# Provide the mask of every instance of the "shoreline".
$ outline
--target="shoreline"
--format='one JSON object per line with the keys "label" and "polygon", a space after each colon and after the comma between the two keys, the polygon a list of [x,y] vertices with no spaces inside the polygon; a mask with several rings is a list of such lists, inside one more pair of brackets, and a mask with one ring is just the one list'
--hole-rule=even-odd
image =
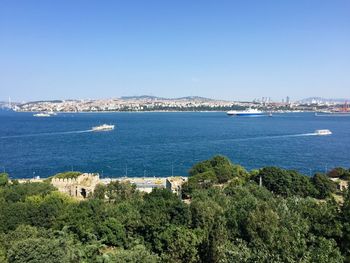
{"label": "shoreline", "polygon": [[[225,111],[220,111],[216,110],[210,111],[164,111],[159,110],[155,111],[81,111],[77,112],[71,111],[57,111],[53,113],[59,114],[62,113],[67,114],[71,113],[69,114],[92,113],[180,113],[182,112],[187,113],[206,112],[227,112]],[[12,112],[21,113],[37,113],[41,111],[14,111]]]}
{"label": "shoreline", "polygon": [[[153,111],[81,111],[77,112],[71,111],[59,111],[53,112],[57,114],[63,113],[61,114],[76,114],[103,113],[225,113],[228,111],[224,110],[213,110],[199,111],[201,110],[195,111],[179,111],[181,110],[175,111],[168,111],[157,110]],[[266,111],[267,114],[269,112],[277,114],[286,113],[314,113],[318,111],[306,111],[296,110],[294,111]],[[37,113],[41,111],[14,111],[12,112],[19,113]]]}

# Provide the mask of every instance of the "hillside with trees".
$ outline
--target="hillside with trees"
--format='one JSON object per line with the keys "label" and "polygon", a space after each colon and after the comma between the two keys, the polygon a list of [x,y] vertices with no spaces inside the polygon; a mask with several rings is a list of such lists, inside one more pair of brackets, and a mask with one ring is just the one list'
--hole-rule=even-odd
{"label": "hillside with trees", "polygon": [[[150,194],[141,193],[132,185],[119,182],[98,186],[93,195],[81,202],[58,192],[49,182],[20,184],[16,181],[10,181],[7,174],[0,174],[0,262],[16,263],[91,262],[105,263],[118,262],[138,262],[142,263],[165,262],[202,262],[206,263],[255,262],[350,262],[350,190],[340,192],[331,178],[348,178],[349,170],[337,168],[328,174],[317,174],[312,177],[307,177],[297,172],[274,167],[266,167],[258,170],[248,171],[223,156],[216,156],[211,159],[198,163],[190,169],[188,182],[183,186],[182,196],[178,196],[165,189],[155,189]],[[342,197],[340,202],[335,199],[336,195]]]}

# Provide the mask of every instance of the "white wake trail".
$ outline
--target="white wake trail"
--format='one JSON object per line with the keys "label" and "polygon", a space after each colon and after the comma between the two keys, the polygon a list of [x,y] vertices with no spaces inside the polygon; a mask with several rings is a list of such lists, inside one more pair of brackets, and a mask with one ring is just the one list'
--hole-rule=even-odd
{"label": "white wake trail", "polygon": [[[207,144],[214,143],[223,143],[228,142],[226,143],[233,142],[242,142],[256,140],[263,140],[274,139],[287,138],[300,137],[315,136],[319,135],[316,133],[305,133],[301,134],[297,134],[279,135],[271,135],[261,136],[251,137],[241,138],[221,139],[215,139],[203,140],[199,142],[204,143],[209,143]],[[178,142],[160,143],[155,144],[157,145],[167,146],[186,145],[192,145],[197,143],[199,141],[188,141]],[[152,146],[150,145],[145,145],[145,144],[142,146]]]}
{"label": "white wake trail", "polygon": [[259,136],[255,137],[239,138],[228,139],[216,140],[212,140],[212,142],[233,142],[237,141],[238,142],[243,141],[258,140],[275,139],[284,138],[303,137],[312,136],[316,136],[319,134],[315,133],[304,133],[302,134],[295,134],[279,135],[275,135]]}
{"label": "white wake trail", "polygon": [[316,136],[319,134],[315,133],[305,133],[303,134],[298,134],[284,135],[268,136],[264,136],[267,138],[281,138],[296,137],[301,137],[312,136]]}
{"label": "white wake trail", "polygon": [[59,135],[74,134],[84,133],[93,132],[93,130],[89,129],[91,130],[83,130],[75,131],[57,132],[40,133],[30,134],[16,135],[8,136],[4,136],[0,137],[0,139],[20,138],[32,137],[47,136]]}

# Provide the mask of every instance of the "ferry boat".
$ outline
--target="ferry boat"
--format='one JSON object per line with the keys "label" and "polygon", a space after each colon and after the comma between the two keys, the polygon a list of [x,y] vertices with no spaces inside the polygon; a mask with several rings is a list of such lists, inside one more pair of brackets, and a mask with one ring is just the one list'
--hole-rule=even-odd
{"label": "ferry boat", "polygon": [[32,115],[35,117],[48,117],[52,116],[48,113],[37,113]]}
{"label": "ferry boat", "polygon": [[114,129],[115,125],[113,125],[103,124],[103,125],[92,127],[92,131],[109,131]]}
{"label": "ferry boat", "polygon": [[58,114],[56,112],[52,111],[48,112],[48,114],[52,116],[56,116]]}
{"label": "ferry boat", "polygon": [[333,133],[331,131],[327,129],[322,129],[324,130],[317,130],[316,129],[315,134],[321,136],[330,135]]}
{"label": "ferry boat", "polygon": [[248,110],[240,111],[232,110],[227,112],[227,115],[234,116],[257,116],[264,115],[264,112],[261,111],[256,109],[246,109]]}

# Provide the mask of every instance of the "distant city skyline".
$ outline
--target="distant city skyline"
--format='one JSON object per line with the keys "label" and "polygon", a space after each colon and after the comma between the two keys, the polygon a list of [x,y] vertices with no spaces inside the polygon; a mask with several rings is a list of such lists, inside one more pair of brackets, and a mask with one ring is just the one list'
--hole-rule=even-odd
{"label": "distant city skyline", "polygon": [[19,0],[15,1],[1,1],[0,7],[0,100],[26,101],[62,99],[96,99],[138,95],[151,95],[169,98],[195,96],[236,101],[249,101],[269,96],[273,101],[280,101],[288,96],[293,101],[315,96],[329,98],[350,98],[350,2],[346,0],[324,1],[314,0],[306,1],[296,0],[278,1],[274,0],[260,1],[189,1],[181,0],[173,2],[156,0],[144,1],[97,1],[91,0],[63,1],[45,1]]}
{"label": "distant city skyline", "polygon": [[54,99],[25,100],[19,101],[13,101],[11,97],[6,100],[0,98],[0,104],[4,105],[4,104],[8,105],[22,103],[40,102],[40,101],[44,102],[57,101],[87,101],[120,100],[129,99],[156,98],[162,100],[190,99],[206,99],[214,101],[239,102],[247,102],[270,103],[293,103],[297,102],[302,103],[309,103],[313,102],[322,103],[350,103],[350,98],[327,98],[314,96],[297,99],[292,99],[288,96],[280,99],[272,99],[271,97],[267,97],[255,98],[251,100],[240,100],[218,99],[208,97],[196,96],[191,96],[169,97],[163,97],[152,95],[143,94],[145,95],[128,96],[112,97],[101,98],[97,99],[93,98],[76,98]]}

